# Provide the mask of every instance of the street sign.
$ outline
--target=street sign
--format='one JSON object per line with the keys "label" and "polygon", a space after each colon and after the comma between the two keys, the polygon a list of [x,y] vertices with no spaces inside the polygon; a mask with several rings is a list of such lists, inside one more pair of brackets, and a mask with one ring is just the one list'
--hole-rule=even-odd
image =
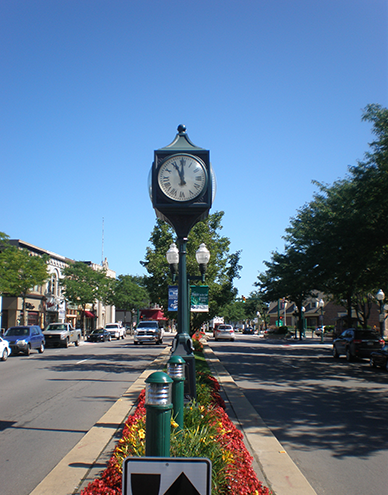
{"label": "street sign", "polygon": [[211,495],[211,461],[206,458],[172,458],[150,457],[129,457],[124,460],[123,467],[123,495]]}

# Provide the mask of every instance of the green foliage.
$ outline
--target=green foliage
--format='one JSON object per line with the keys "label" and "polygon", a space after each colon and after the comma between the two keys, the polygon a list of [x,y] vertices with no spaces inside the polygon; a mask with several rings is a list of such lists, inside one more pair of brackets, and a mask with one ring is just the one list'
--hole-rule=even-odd
{"label": "green foliage", "polygon": [[118,309],[130,311],[133,309],[138,309],[145,307],[149,304],[149,298],[148,293],[144,285],[144,280],[130,275],[120,275],[115,282],[110,297],[110,301]]}
{"label": "green foliage", "polygon": [[[23,299],[23,306],[24,324],[26,324],[25,300],[28,293],[34,286],[41,286],[48,278],[47,262],[48,260],[47,256],[37,256],[33,255],[26,250],[17,248],[12,246],[7,246],[6,243],[0,255],[0,293],[6,294],[10,296],[17,297],[21,296]],[[2,241],[6,241],[6,237],[2,237]]]}
{"label": "green foliage", "polygon": [[[199,275],[199,269],[195,257],[196,252],[201,243],[205,243],[211,255],[206,274],[206,283],[209,287],[209,313],[192,313],[191,322],[192,331],[200,328],[203,322],[219,314],[222,308],[233,301],[237,292],[233,284],[234,279],[239,278],[239,272],[241,268],[239,264],[240,252],[230,253],[230,239],[221,235],[223,212],[216,212],[194,226],[189,235],[187,245],[187,275]],[[151,301],[167,309],[168,285],[171,285],[170,269],[166,259],[166,253],[172,242],[177,242],[173,227],[158,219],[150,237],[151,247],[147,247],[145,260],[140,263],[147,269],[148,275],[146,284]],[[169,318],[176,318],[176,313],[171,313]]]}
{"label": "green foliage", "polygon": [[334,182],[331,186],[317,183],[318,191],[311,202],[303,206],[292,219],[285,236],[286,245],[284,254],[273,252],[271,262],[266,262],[267,270],[259,276],[257,284],[267,300],[275,300],[283,296],[294,301],[300,310],[304,300],[317,289],[331,295],[334,301],[341,304],[347,300],[348,315],[350,319],[352,308],[356,310],[360,322],[365,326],[370,312],[370,305],[374,299],[374,295],[380,287],[388,294],[388,230],[383,228],[388,217],[388,110],[378,105],[367,105],[362,119],[373,124],[372,131],[377,138],[370,145],[370,151],[365,154],[365,160],[350,168],[348,178]]}
{"label": "green foliage", "polygon": [[68,301],[77,306],[80,305],[84,308],[86,304],[93,304],[98,300],[104,303],[108,302],[109,300],[114,280],[107,277],[105,269],[97,271],[93,269],[85,263],[77,261],[66,267],[63,271],[65,277],[60,281],[65,296]]}

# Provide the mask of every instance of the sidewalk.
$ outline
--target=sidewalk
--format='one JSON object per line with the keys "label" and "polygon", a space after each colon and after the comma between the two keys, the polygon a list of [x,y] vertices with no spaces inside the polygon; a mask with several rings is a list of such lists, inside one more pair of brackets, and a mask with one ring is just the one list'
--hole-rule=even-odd
{"label": "sidewalk", "polygon": [[[135,407],[136,401],[140,392],[145,386],[145,379],[153,372],[162,368],[166,363],[170,354],[170,347],[166,347],[159,356],[139,377],[123,395],[33,491],[30,495],[76,495],[104,469],[120,437],[124,421]],[[222,388],[223,397],[227,405],[227,413],[243,433],[246,446],[254,459],[253,467],[260,481],[271,489],[275,495],[316,495],[316,493],[272,433],[267,427],[207,344],[204,353],[212,372],[219,382]]]}

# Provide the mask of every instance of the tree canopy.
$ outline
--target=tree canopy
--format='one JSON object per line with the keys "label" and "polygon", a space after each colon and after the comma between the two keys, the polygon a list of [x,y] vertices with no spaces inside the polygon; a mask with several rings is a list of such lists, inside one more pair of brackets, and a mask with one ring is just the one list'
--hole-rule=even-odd
{"label": "tree canopy", "polygon": [[[239,264],[240,252],[230,253],[230,240],[220,234],[224,212],[215,212],[206,219],[196,224],[191,231],[188,237],[187,250],[187,274],[192,275],[199,275],[199,270],[195,257],[195,253],[201,243],[205,243],[211,255],[206,274],[206,283],[209,287],[209,313],[192,313],[191,323],[192,329],[197,329],[205,321],[219,315],[223,308],[233,301],[237,293],[237,289],[233,285],[234,280],[239,277],[239,272],[241,268]],[[176,236],[172,226],[158,219],[150,237],[151,246],[147,248],[145,258],[141,263],[147,270],[146,284],[151,302],[159,304],[166,312],[168,300],[168,286],[171,285],[170,269],[166,259],[166,253],[172,242],[176,242]],[[171,312],[168,317],[176,319],[176,313]]]}
{"label": "tree canopy", "polygon": [[33,255],[26,250],[7,245],[7,236],[3,235],[1,238],[3,245],[0,254],[0,293],[10,296],[23,298],[23,324],[27,324],[26,317],[26,297],[33,287],[42,285],[48,279],[47,256],[42,256]]}
{"label": "tree canopy", "polygon": [[365,159],[349,169],[349,176],[330,185],[316,183],[318,190],[314,195],[312,201],[302,207],[292,219],[284,237],[286,244],[284,253],[273,252],[271,262],[266,262],[267,270],[259,275],[257,284],[265,293],[267,298],[287,297],[299,306],[299,302],[313,294],[316,289],[331,295],[336,302],[347,305],[349,321],[352,308],[356,310],[361,323],[365,326],[368,318],[370,305],[378,289],[382,288],[386,293],[388,288],[388,234],[385,224],[388,212],[388,110],[378,105],[368,105],[365,110],[362,119],[373,124],[372,131],[377,139],[370,144],[370,151],[365,154]]}

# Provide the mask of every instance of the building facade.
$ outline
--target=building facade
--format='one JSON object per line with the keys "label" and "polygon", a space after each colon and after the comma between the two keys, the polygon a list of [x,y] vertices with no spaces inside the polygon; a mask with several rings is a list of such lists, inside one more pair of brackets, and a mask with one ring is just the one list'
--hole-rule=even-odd
{"label": "building facade", "polygon": [[[66,301],[59,281],[63,278],[63,269],[75,261],[65,257],[38,247],[21,240],[9,240],[11,245],[21,249],[26,249],[32,254],[38,256],[46,255],[48,259],[48,271],[49,277],[44,285],[32,287],[26,298],[27,323],[38,325],[43,329],[51,322],[70,322],[76,327],[81,326],[86,318],[86,331],[91,330],[107,323],[115,321],[115,306],[106,306],[98,301],[88,306],[85,316],[81,308],[72,306]],[[0,326],[3,330],[23,323],[23,302],[21,297],[10,297],[2,296],[0,310]],[[107,259],[102,265],[86,262],[93,270],[101,270],[106,269],[108,277],[115,278],[117,274],[108,267]]]}

